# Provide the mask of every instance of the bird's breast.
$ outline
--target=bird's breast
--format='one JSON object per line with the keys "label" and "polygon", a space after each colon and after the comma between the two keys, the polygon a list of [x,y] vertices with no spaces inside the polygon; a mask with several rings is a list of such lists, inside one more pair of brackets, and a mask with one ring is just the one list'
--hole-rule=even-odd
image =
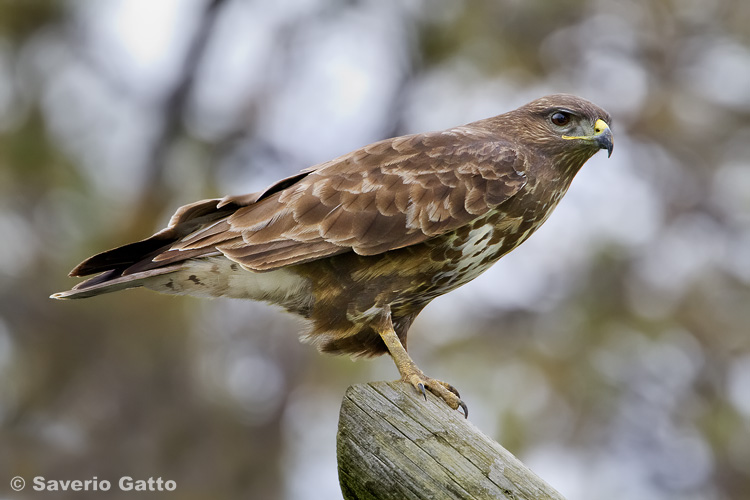
{"label": "bird's breast", "polygon": [[452,290],[474,279],[494,264],[497,260],[517,246],[533,231],[533,227],[527,227],[523,217],[512,217],[504,213],[493,213],[476,221],[456,231],[432,250],[431,257],[436,263],[440,263],[430,281],[436,286],[434,291],[439,295]]}

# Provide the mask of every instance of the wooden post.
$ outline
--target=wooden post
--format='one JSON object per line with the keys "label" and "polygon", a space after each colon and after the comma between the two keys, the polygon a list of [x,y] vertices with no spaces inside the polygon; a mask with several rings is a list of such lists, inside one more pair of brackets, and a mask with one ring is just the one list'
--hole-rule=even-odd
{"label": "wooden post", "polygon": [[431,394],[427,394],[427,401],[408,384],[401,382],[377,382],[352,386],[346,392],[341,407],[337,440],[339,479],[345,500],[472,499],[545,499],[564,500],[563,497],[505,449],[482,433],[459,413]]}

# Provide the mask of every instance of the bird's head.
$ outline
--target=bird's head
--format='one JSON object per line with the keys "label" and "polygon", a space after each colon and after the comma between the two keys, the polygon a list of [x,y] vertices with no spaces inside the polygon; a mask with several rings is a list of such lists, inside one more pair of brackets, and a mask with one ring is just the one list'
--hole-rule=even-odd
{"label": "bird's head", "polygon": [[611,156],[613,148],[613,137],[610,127],[612,122],[609,114],[601,108],[586,100],[576,96],[565,94],[556,94],[537,99],[509,113],[518,128],[522,129],[524,135],[532,134],[531,140],[548,155],[562,159],[566,159],[568,163],[579,168],[583,163],[600,149],[606,149]]}

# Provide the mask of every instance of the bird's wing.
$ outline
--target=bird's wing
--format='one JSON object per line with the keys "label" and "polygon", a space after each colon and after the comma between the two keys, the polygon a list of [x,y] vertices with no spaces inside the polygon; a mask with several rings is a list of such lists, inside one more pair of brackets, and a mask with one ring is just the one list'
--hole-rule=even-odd
{"label": "bird's wing", "polygon": [[[174,243],[194,233],[199,233],[233,214],[242,207],[254,204],[262,197],[266,197],[291,185],[308,175],[309,170],[278,181],[264,191],[220,199],[207,199],[194,202],[179,208],[171,218],[167,227],[148,238],[99,253],[83,261],[70,272],[70,276],[85,276],[103,272],[117,276],[132,274],[139,271],[153,269],[157,267],[164,267],[164,261],[156,265],[153,259],[169,251]],[[215,249],[204,248],[193,252],[181,252],[182,260],[186,260],[192,257],[204,256],[209,253],[220,253]],[[81,284],[90,284],[93,280],[105,281],[109,276],[100,276]]]}
{"label": "bird's wing", "polygon": [[105,252],[84,261],[70,275],[81,276],[115,269],[116,275],[127,275],[172,265],[193,258],[222,253],[248,269],[263,271],[306,262],[350,251],[363,255],[371,255],[416,244],[467,224],[510,198],[526,184],[525,158],[511,145],[487,134],[463,127],[447,131],[400,137],[378,142],[278,182],[263,192],[236,197],[200,201],[180,208],[166,228],[148,239]]}
{"label": "bird's wing", "polygon": [[[331,161],[289,180],[278,183],[268,191],[257,196],[257,201],[242,207],[208,227],[192,233],[155,258],[155,262],[167,263],[191,253],[217,250],[249,269],[260,271],[306,262],[352,250],[361,255],[371,255],[416,244],[459,227],[486,213],[515,194],[525,185],[524,159],[511,145],[459,128],[450,131],[409,136],[381,141]],[[227,198],[216,209],[237,201]]]}

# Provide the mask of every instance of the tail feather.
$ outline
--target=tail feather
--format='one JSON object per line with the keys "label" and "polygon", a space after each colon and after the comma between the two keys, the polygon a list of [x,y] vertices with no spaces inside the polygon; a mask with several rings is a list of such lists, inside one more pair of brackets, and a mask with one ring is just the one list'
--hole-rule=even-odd
{"label": "tail feather", "polygon": [[[155,256],[169,249],[172,244],[193,231],[231,213],[239,206],[231,200],[219,208],[220,198],[200,201],[181,207],[172,218],[168,227],[146,239],[102,252],[83,261],[70,272],[70,276],[87,276],[100,273],[96,276],[80,283],[70,290],[53,294],[51,298],[62,299],[85,298],[105,293],[142,286],[144,281],[155,276],[171,273],[182,268],[185,261],[153,262]],[[200,256],[195,253],[181,256],[184,258]]]}
{"label": "tail feather", "polygon": [[181,207],[172,218],[168,227],[146,239],[102,252],[83,261],[70,272],[70,276],[85,276],[117,269],[124,271],[129,267],[146,259],[150,260],[155,255],[167,249],[176,241],[204,225],[219,219],[233,212],[239,206],[234,203],[227,203],[220,208],[216,206],[223,200],[219,199],[209,199],[200,201]]}
{"label": "tail feather", "polygon": [[[178,286],[170,281],[157,280],[153,278],[189,268],[193,265],[202,270],[209,259],[220,254],[212,245],[203,245],[199,248],[169,252],[170,248],[178,241],[190,234],[210,227],[243,207],[249,206],[299,181],[309,174],[309,170],[281,180],[264,191],[240,196],[202,200],[180,207],[170,220],[168,227],[148,238],[100,253],[87,259],[74,268],[69,274],[77,277],[99,274],[80,283],[70,290],[53,294],[51,298],[62,299],[84,298],[134,287],[145,286],[169,293],[179,293],[168,290],[160,290],[162,286]],[[227,264],[232,272],[238,271],[235,263]],[[197,276],[188,274],[186,280],[198,280]],[[190,293],[184,283],[180,287],[184,293]],[[216,261],[211,261],[211,266],[216,265]],[[258,293],[266,293],[259,289]],[[255,293],[251,286],[250,292]],[[160,259],[154,258],[161,255]]]}
{"label": "tail feather", "polygon": [[131,288],[143,286],[145,281],[154,277],[172,273],[182,269],[182,264],[159,268],[128,275],[122,276],[120,270],[116,269],[110,270],[96,276],[80,283],[70,290],[53,294],[49,298],[64,300],[67,299],[81,299]]}
{"label": "tail feather", "polygon": [[73,277],[79,277],[99,273],[109,274],[109,271],[117,270],[122,271],[152,254],[156,254],[168,248],[177,239],[169,235],[158,233],[147,239],[102,252],[91,257],[82,262],[68,274]]}

